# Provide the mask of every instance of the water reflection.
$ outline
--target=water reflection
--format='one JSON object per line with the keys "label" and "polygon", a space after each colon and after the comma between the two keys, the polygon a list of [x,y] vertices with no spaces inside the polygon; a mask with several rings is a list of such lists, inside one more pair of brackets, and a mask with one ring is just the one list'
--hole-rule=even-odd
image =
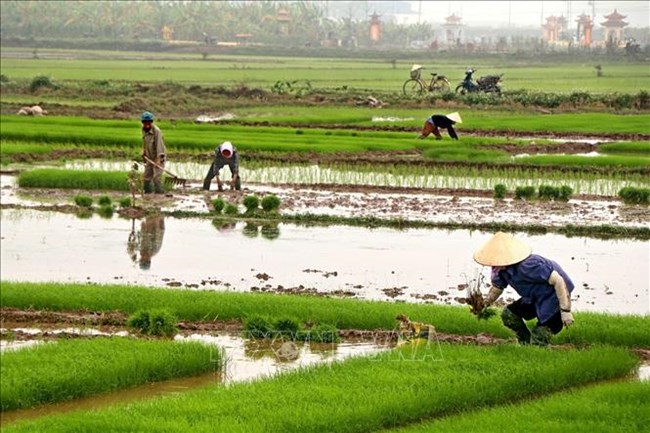
{"label": "water reflection", "polygon": [[[254,222],[246,222],[242,229],[242,233],[245,237],[252,238],[256,238],[261,234],[262,237],[269,240],[274,240],[279,238],[280,234],[279,222],[266,222],[261,224]],[[215,218],[212,222],[213,226],[220,232],[233,231],[236,227],[236,222]]]}
{"label": "water reflection", "polygon": [[150,269],[151,265],[152,257],[158,253],[161,249],[165,230],[164,216],[160,214],[155,214],[151,215],[147,215],[141,223],[139,232],[135,228],[135,218],[131,222],[132,224],[127,243],[127,252],[133,263],[138,263],[140,268],[144,270]]}

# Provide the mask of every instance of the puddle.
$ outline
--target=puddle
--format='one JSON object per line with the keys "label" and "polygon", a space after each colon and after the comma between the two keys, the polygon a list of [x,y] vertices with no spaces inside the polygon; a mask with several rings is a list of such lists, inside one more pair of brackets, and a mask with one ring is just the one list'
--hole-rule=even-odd
{"label": "puddle", "polygon": [[650,362],[644,362],[639,366],[637,374],[637,378],[642,381],[650,381]]}
{"label": "puddle", "polygon": [[[81,219],[69,214],[41,211],[5,209],[1,211],[0,279],[18,281],[120,284],[207,290],[258,291],[320,294],[378,300],[454,304],[465,295],[465,286],[481,274],[489,278],[489,269],[473,263],[472,252],[490,236],[479,231],[370,228],[342,226],[309,227],[283,223],[264,225],[239,222],[216,227],[209,219],[181,219],[160,216],[137,220],[93,217]],[[518,237],[532,246],[535,252],[559,261],[577,285],[573,295],[575,311],[593,311],[624,314],[650,314],[650,250],[648,241],[626,240],[605,240],[549,234],[529,235],[521,233]],[[501,299],[514,299],[517,295],[508,288]]]}
{"label": "puddle", "polygon": [[[229,335],[217,336],[195,334],[185,337],[176,335],[175,340],[180,341],[186,340],[199,341],[224,349],[227,361],[225,371],[211,373],[196,377],[176,379],[139,386],[131,389],[59,403],[41,406],[31,409],[18,410],[0,413],[1,422],[3,426],[18,420],[23,420],[79,410],[89,411],[115,404],[121,404],[161,396],[182,393],[199,387],[255,380],[314,364],[344,359],[353,356],[360,356],[374,354],[387,349],[388,345],[383,345],[372,343],[345,343],[315,344],[260,340],[251,340]],[[40,343],[35,339],[33,344]]]}

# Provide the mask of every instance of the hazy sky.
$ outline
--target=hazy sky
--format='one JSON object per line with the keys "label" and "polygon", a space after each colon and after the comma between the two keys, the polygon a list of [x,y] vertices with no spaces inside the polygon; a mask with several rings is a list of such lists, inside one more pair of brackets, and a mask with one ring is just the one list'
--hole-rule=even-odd
{"label": "hazy sky", "polygon": [[[543,18],[552,15],[563,15],[571,19],[572,24],[578,15],[583,14],[592,15],[592,1],[460,1],[418,0],[410,2],[413,10],[416,14],[409,22],[413,21],[417,22],[417,14],[420,10],[421,4],[421,20],[436,23],[442,23],[446,17],[454,13],[463,17],[462,22],[467,25],[486,25],[495,26],[510,25],[518,27],[542,25]],[[605,21],[604,16],[609,14],[616,8],[620,14],[628,16],[623,20],[629,23],[628,27],[650,27],[650,1],[601,1],[595,0],[596,27],[600,27],[600,23]]]}

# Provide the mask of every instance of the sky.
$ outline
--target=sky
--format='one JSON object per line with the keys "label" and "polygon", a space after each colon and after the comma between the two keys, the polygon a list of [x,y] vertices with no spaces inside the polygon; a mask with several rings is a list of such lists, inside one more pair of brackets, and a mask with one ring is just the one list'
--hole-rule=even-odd
{"label": "sky", "polygon": [[628,16],[623,20],[629,23],[628,27],[650,27],[650,1],[646,0],[638,1],[495,1],[461,1],[418,0],[409,2],[414,13],[408,22],[418,22],[418,13],[421,9],[420,21],[426,21],[438,24],[444,22],[444,18],[454,13],[462,17],[462,23],[468,25],[510,26],[519,27],[539,26],[544,22],[543,18],[553,15],[568,17],[573,23],[577,16],[583,14],[592,15],[592,3],[595,3],[596,26],[600,28],[600,23],[605,21],[604,15],[608,15],[616,8],[620,14]]}

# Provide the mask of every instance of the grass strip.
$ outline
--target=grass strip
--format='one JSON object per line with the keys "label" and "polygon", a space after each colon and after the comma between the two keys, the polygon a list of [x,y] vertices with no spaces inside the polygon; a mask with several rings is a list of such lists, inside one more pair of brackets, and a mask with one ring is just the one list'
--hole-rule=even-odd
{"label": "grass strip", "polygon": [[219,350],[199,342],[179,342],[160,340],[141,340],[130,338],[114,337],[85,340],[61,340],[15,351],[5,351],[0,356],[1,397],[0,406],[2,411],[32,407],[41,404],[65,401],[77,398],[131,387],[151,382],[201,374],[219,368],[222,362]]}
{"label": "grass strip", "polygon": [[19,186],[29,188],[51,188],[74,189],[97,190],[105,190],[128,191],[127,173],[119,171],[91,171],[81,170],[51,169],[37,169],[21,172],[17,180]]}
{"label": "grass strip", "polygon": [[514,399],[531,397],[585,383],[623,376],[633,368],[637,361],[633,355],[621,348],[595,347],[584,350],[552,350],[511,345],[486,347],[439,344],[410,345],[371,357],[360,357],[318,366],[278,376],[273,379],[224,387],[206,387],[180,395],[94,411],[91,416],[80,412],[45,418],[34,422],[29,421],[7,428],[7,432],[39,431],[60,432],[76,431],[225,432],[307,433],[312,432],[364,432],[411,423],[426,417],[442,416],[480,407],[510,402]]}
{"label": "grass strip", "polygon": [[544,397],[534,401],[486,409],[471,413],[450,416],[408,427],[381,431],[384,433],[431,433],[490,432],[515,433],[536,431],[549,432],[601,433],[646,432],[650,423],[650,380],[637,382],[607,383]]}
{"label": "grass strip", "polygon": [[[478,321],[469,311],[469,307],[423,304],[393,303],[359,300],[257,293],[242,293],[150,288],[118,285],[88,285],[64,283],[32,283],[1,281],[0,306],[17,308],[62,311],[79,310],[102,311],[119,311],[130,314],[142,309],[167,308],[181,320],[221,320],[242,319],[257,315],[265,316],[275,320],[290,317],[303,322],[328,323],[343,329],[395,329],[395,317],[399,314],[405,314],[414,320],[433,324],[439,332],[463,335],[475,335],[483,331],[505,339],[514,335],[503,326],[499,317]],[[629,347],[650,347],[650,316],[627,316],[591,313],[575,313],[576,324],[558,335],[553,341],[579,344],[604,343]]]}

